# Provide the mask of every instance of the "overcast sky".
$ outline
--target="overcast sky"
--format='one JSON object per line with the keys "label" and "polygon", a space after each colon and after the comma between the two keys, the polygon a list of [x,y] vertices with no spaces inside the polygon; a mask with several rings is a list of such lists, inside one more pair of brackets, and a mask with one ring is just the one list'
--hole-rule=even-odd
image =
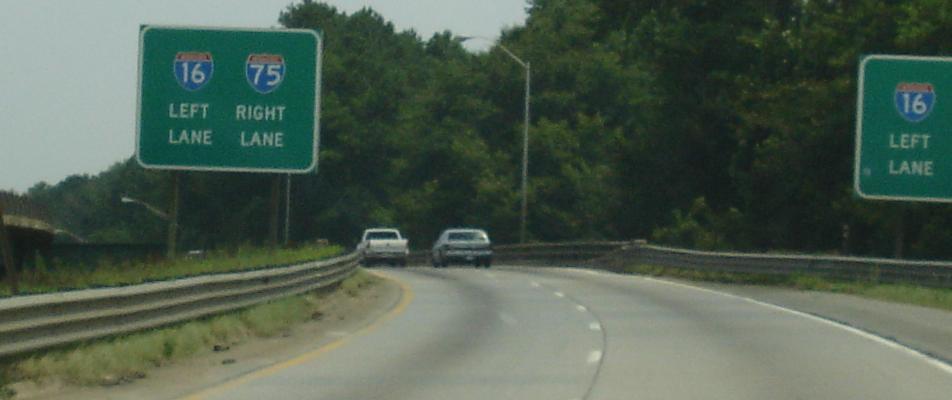
{"label": "overcast sky", "polygon": [[[82,0],[0,0],[0,114],[0,189],[22,192],[42,180],[54,184],[71,174],[94,174],[134,154],[138,30],[141,24],[162,24],[249,27],[276,27],[278,14],[293,2],[289,0]],[[450,30],[457,34],[497,37],[503,28],[523,24],[525,19],[525,0],[325,0],[348,14],[368,5],[401,30],[413,29],[424,39],[439,31]],[[488,44],[470,40],[471,49],[485,48]]]}

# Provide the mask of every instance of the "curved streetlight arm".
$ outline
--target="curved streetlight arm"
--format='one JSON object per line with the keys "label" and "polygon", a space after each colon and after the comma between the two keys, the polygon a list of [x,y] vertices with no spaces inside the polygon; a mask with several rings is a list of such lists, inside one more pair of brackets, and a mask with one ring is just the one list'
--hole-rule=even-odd
{"label": "curved streetlight arm", "polygon": [[499,43],[495,44],[501,49],[508,55],[516,62],[523,67],[527,69],[529,69],[529,64],[521,59],[512,52],[506,47],[503,45]]}
{"label": "curved streetlight arm", "polygon": [[63,234],[68,236],[80,243],[87,243],[86,239],[67,230],[59,228],[58,228],[54,230],[54,234]]}
{"label": "curved streetlight arm", "polygon": [[487,41],[496,45],[521,66],[525,68],[529,68],[528,63],[524,61],[513,53],[513,52],[503,45],[490,38],[485,37],[481,36],[457,36],[456,40],[460,42],[464,42],[468,40],[474,39],[478,39]]}
{"label": "curved streetlight arm", "polygon": [[140,200],[126,196],[123,196],[119,199],[124,203],[133,203],[138,204],[144,207],[149,211],[159,217],[167,221],[170,220],[169,215],[153,206]]}

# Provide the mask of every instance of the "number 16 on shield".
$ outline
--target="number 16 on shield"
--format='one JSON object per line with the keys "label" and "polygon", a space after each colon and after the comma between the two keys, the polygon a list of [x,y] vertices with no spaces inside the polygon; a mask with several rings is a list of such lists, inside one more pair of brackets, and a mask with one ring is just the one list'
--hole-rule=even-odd
{"label": "number 16 on shield", "polygon": [[204,87],[211,78],[214,68],[211,52],[180,52],[176,54],[173,65],[173,71],[177,81],[181,87],[189,91],[196,91]]}
{"label": "number 16 on shield", "polygon": [[935,103],[935,91],[932,83],[918,82],[914,83],[908,82],[902,82],[897,85],[895,92],[895,103],[897,110],[902,117],[910,122],[919,122],[925,119],[932,110]]}

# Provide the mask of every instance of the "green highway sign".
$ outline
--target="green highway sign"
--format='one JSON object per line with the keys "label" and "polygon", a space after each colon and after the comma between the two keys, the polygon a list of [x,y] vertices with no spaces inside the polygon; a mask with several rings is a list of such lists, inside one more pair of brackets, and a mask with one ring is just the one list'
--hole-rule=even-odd
{"label": "green highway sign", "polygon": [[870,55],[862,60],[859,68],[854,176],[854,187],[857,194],[866,199],[913,201],[952,202],[952,58],[881,55]]}
{"label": "green highway sign", "polygon": [[321,76],[322,38],[319,32],[310,30],[244,29],[142,26],[139,39],[139,75],[137,117],[137,160],[143,167],[161,169],[287,173],[308,173],[316,167],[319,141],[319,99]]}

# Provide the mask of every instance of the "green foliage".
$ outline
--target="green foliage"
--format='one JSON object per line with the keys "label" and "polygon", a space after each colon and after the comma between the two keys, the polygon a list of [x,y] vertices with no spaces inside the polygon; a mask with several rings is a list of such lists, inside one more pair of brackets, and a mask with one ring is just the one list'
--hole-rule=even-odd
{"label": "green foliage", "polygon": [[[231,313],[159,329],[96,341],[67,349],[47,352],[40,352],[6,366],[4,370],[11,381],[28,380],[44,383],[54,379],[77,385],[97,385],[109,382],[129,381],[144,377],[149,369],[168,364],[199,354],[212,352],[215,345],[228,347],[254,337],[269,337],[287,331],[294,326],[311,318],[323,306],[322,298],[314,293],[277,300]],[[359,290],[377,282],[378,278],[361,270],[354,276],[343,281],[341,285],[351,288],[346,292],[350,296],[356,296]],[[0,398],[4,398],[4,381],[0,378]]]}
{"label": "green foliage", "polygon": [[343,292],[352,297],[358,296],[360,292],[369,286],[376,284],[380,279],[362,270],[357,270],[359,271],[341,283],[340,288]]}
{"label": "green foliage", "polygon": [[16,391],[8,387],[9,381],[9,375],[11,374],[10,367],[0,367],[0,400],[5,400],[12,399],[16,395]]}
{"label": "green foliage", "polygon": [[[528,229],[531,240],[652,238],[684,246],[890,255],[896,236],[904,237],[907,257],[952,258],[952,238],[946,228],[952,209],[946,205],[901,206],[858,200],[851,192],[856,73],[860,56],[872,53],[947,55],[952,14],[947,0],[777,1],[723,0],[663,2],[612,0],[531,0],[526,24],[502,31],[500,43],[532,64]],[[281,11],[278,22],[289,28],[319,28],[325,34],[320,173],[293,178],[292,237],[301,241],[319,238],[350,245],[367,225],[396,225],[408,235],[414,248],[425,248],[447,226],[475,225],[488,229],[497,243],[517,240],[520,208],[524,70],[498,46],[478,55],[465,51],[451,31],[420,39],[413,31],[398,32],[384,17],[367,8],[349,15],[325,4],[304,0]],[[118,203],[123,192],[158,205],[168,204],[169,174],[143,170],[129,159],[94,177],[74,176],[54,186],[39,184],[29,194],[51,206],[59,225],[97,241],[159,242],[165,233],[164,222],[138,207]],[[187,173],[185,177],[181,223],[185,247],[206,249],[266,241],[271,176],[249,174]]]}
{"label": "green foliage", "polygon": [[664,244],[706,250],[712,250],[729,249],[732,245],[743,242],[739,237],[738,229],[742,218],[738,210],[732,208],[721,214],[716,214],[708,205],[705,199],[701,197],[696,199],[689,210],[686,213],[676,209],[673,213],[674,221],[671,225],[656,229],[652,235],[652,240]]}
{"label": "green foliage", "polygon": [[[240,271],[272,266],[292,264],[328,258],[342,253],[344,249],[339,246],[304,246],[297,248],[277,250],[243,246],[232,249],[212,252],[198,259],[182,258],[157,262],[141,262],[103,261],[92,269],[62,267],[57,270],[48,270],[41,265],[25,272],[20,277],[20,291],[26,293],[38,293],[97,287],[118,286],[208,274]],[[9,296],[8,287],[1,287],[0,296]]]}

